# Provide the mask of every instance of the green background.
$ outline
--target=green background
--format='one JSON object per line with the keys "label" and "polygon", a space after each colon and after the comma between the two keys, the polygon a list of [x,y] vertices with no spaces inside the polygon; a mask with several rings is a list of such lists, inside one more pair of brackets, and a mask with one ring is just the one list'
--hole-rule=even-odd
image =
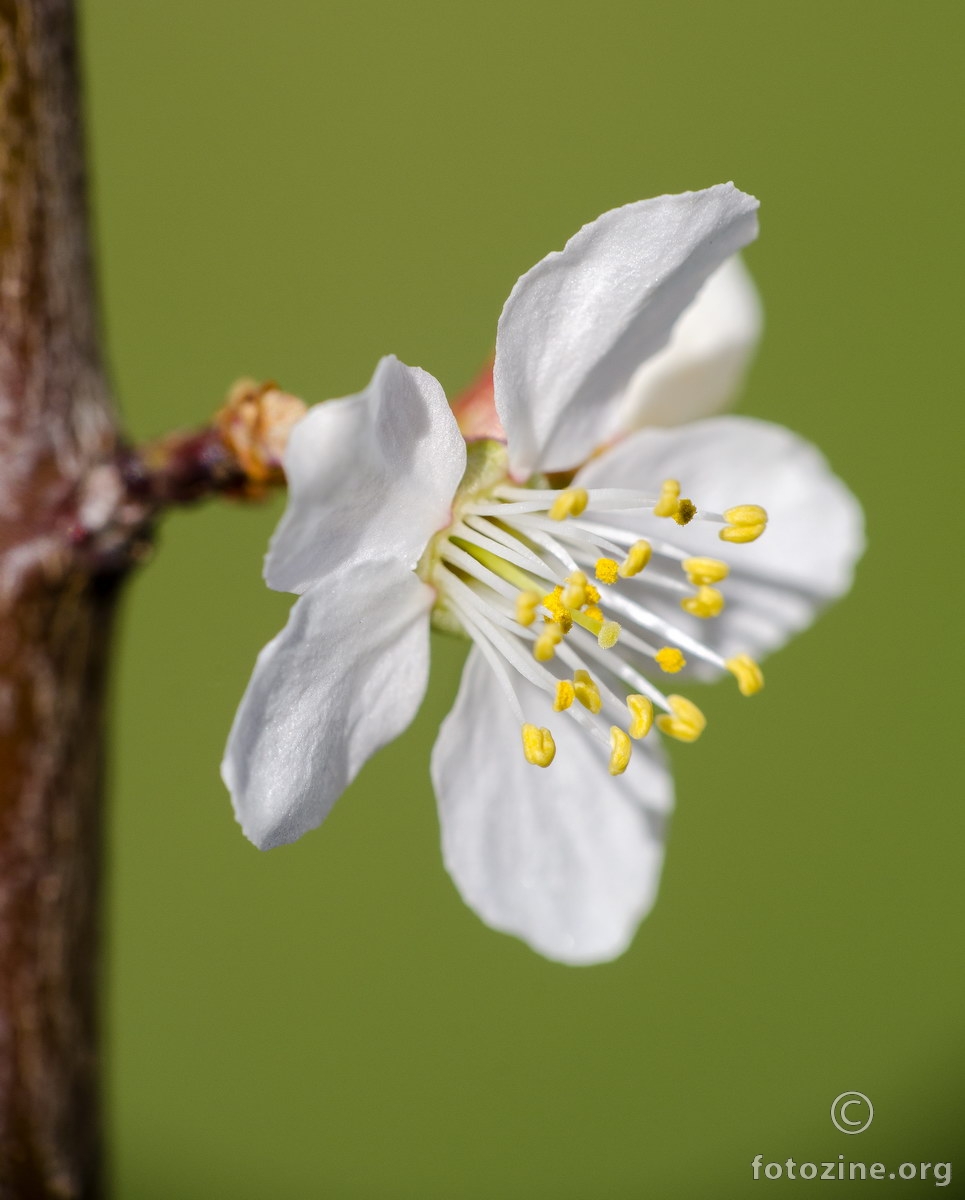
{"label": "green background", "polygon": [[[866,506],[871,546],[852,596],[768,665],[768,691],[749,708],[732,687],[700,694],[711,728],[697,747],[673,747],[679,797],[660,900],[626,957],[610,966],[567,970],[486,929],[461,903],[442,868],[427,762],[434,731],[452,698],[462,651],[439,642],[431,691],[416,726],[369,765],[323,829],[293,847],[261,855],[241,837],[216,772],[225,735],[257,650],[283,622],[289,601],[262,587],[259,563],[281,501],[253,511],[221,503],[173,516],[128,598],[115,696],[114,788],[110,827],[109,1095],[116,1191],[131,1200],[292,1197],[566,1200],[740,1196],[804,1184],[751,1183],[750,1160],[953,1161],[960,1175],[939,1195],[964,1194],[961,693],[961,298],[960,6],[953,3],[377,3],[90,0],[83,10],[94,194],[109,353],[128,426],[136,438],[203,421],[239,374],[273,377],[312,402],[359,389],[384,352],[430,369],[454,392],[489,353],[501,304],[518,275],[599,212],[634,199],[731,180],[762,198],[762,237],[746,256],[765,298],[768,328],[741,410],[788,424],[820,444]],[[833,1097],[854,1088],[873,1098],[877,1119],[860,1138],[838,1134],[827,1115]],[[876,1192],[932,1195],[931,1186],[883,1182]]]}

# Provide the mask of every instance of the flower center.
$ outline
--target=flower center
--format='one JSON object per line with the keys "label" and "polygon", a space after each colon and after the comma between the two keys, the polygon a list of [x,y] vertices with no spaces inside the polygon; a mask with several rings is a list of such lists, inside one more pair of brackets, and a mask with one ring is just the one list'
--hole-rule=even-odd
{"label": "flower center", "polygon": [[700,512],[675,480],[666,480],[651,494],[616,488],[553,487],[543,478],[519,488],[509,482],[505,446],[486,440],[470,445],[467,469],[454,503],[452,524],[432,539],[417,571],[438,593],[432,621],[437,627],[469,636],[485,656],[521,726],[524,756],[536,766],[549,766],[555,755],[555,740],[550,730],[527,721],[516,687],[520,676],[548,694],[554,710],[578,721],[607,748],[610,773],[621,774],[629,763],[633,741],[647,736],[652,726],[679,741],[695,742],[707,724],[701,711],[685,696],[664,693],[643,672],[679,673],[690,656],[732,672],[743,695],[753,695],[764,686],[759,666],[745,654],[726,659],[666,616],[668,598],[693,617],[712,620],[724,609],[725,597],[717,586],[727,578],[730,567],[718,558],[688,555],[672,538],[640,537],[632,528],[643,514],[666,519],[672,531],[695,520],[716,523],[721,541],[740,545],[757,539],[767,526],[766,512],[757,505],[739,505],[720,513]]}

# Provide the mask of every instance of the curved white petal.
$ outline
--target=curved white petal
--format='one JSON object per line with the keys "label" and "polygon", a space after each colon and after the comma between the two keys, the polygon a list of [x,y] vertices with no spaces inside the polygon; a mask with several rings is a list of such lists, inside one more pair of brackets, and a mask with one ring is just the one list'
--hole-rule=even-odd
{"label": "curved white petal", "polygon": [[451,501],[465,468],[465,445],[440,384],[429,374],[387,355],[380,362],[367,389],[356,395],[315,405],[293,431],[283,460],[289,489],[288,507],[270,543],[265,565],[265,581],[276,590],[300,593],[320,579],[358,561],[390,558],[414,568],[432,534],[449,523]]}
{"label": "curved white petal", "polygon": [[443,723],[432,754],[432,775],[439,806],[444,861],[465,902],[491,927],[517,935],[546,957],[574,965],[610,960],[626,950],[639,922],[653,905],[662,864],[665,829],[672,802],[672,782],[655,736],[635,745],[629,768],[620,778],[607,774],[607,755],[568,714],[555,714],[546,695],[520,680],[520,696],[527,720],[552,729],[558,747],[555,761],[545,770],[527,763],[523,755],[519,726],[483,656],[475,648],[469,656],[455,705]]}
{"label": "curved white petal", "polygon": [[[648,571],[661,568],[652,563],[634,582],[641,602],[726,657],[743,652],[758,656],[775,649],[813,620],[819,609],[851,588],[854,567],[864,548],[863,517],[860,505],[814,445],[781,426],[741,416],[722,416],[675,429],[637,431],[613,446],[581,470],[576,481],[581,487],[630,487],[656,490],[663,478],[676,478],[698,509],[721,512],[742,503],[761,504],[770,516],[767,529],[755,543],[732,546],[718,539],[719,526],[696,520],[682,528],[650,514],[614,514],[613,519],[642,535],[671,541],[690,555],[718,557],[731,565],[731,575],[719,586],[727,602],[721,616],[702,620],[682,612],[678,601],[648,585]],[[714,671],[695,667],[695,673],[710,678]]]}
{"label": "curved white petal", "polygon": [[752,278],[739,257],[734,255],[712,274],[674,326],[669,342],[637,370],[620,405],[616,424],[625,431],[645,426],[673,426],[714,414],[726,406],[738,392],[760,336],[763,322],[760,300]]}
{"label": "curved white petal", "polygon": [[508,438],[511,468],[515,476],[573,468],[609,437],[624,390],[638,367],[665,344],[676,321],[714,269],[757,235],[757,200],[724,183],[702,191],[657,197],[607,212],[572,237],[562,251],[550,254],[519,279],[504,307],[498,326],[494,372],[496,407]]}
{"label": "curved white petal", "polygon": [[314,585],[295,602],[285,629],[262,650],[232,727],[221,771],[245,835],[262,850],[288,843],[320,824],[370,755],[400,733],[412,721],[424,695],[428,672],[428,614],[435,594],[401,563],[358,564],[334,585]]}

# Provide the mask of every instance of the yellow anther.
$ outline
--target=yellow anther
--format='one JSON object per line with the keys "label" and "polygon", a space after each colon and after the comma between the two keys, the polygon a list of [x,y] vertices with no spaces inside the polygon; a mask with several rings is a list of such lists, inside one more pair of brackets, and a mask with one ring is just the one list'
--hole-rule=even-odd
{"label": "yellow anther", "polygon": [[615,560],[606,557],[602,557],[595,563],[595,575],[596,579],[605,584],[610,585],[614,584],[618,577],[619,565]]}
{"label": "yellow anther", "polygon": [[587,582],[585,586],[586,598],[586,603],[590,605],[599,605],[601,598],[601,592],[591,583]]}
{"label": "yellow anther", "polygon": [[525,723],[522,727],[522,738],[525,757],[529,763],[542,767],[548,767],[552,762],[555,756],[556,748],[554,740],[549,730]]}
{"label": "yellow anther", "polygon": [[587,490],[580,488],[571,488],[560,492],[549,509],[549,515],[551,519],[561,521],[570,516],[578,516],[585,510],[589,499]]}
{"label": "yellow anther", "polygon": [[628,734],[632,739],[637,740],[646,736],[652,726],[654,718],[654,712],[653,705],[649,698],[640,694],[632,694],[627,697],[626,703],[631,717]]}
{"label": "yellow anther", "polygon": [[677,511],[680,494],[680,485],[678,481],[672,479],[668,479],[662,483],[660,495],[653,511],[654,515],[661,517],[673,517]]}
{"label": "yellow anther", "polygon": [[762,507],[755,505],[740,505],[726,510],[723,515],[727,524],[719,532],[719,538],[727,542],[741,544],[754,541],[763,533],[767,525],[767,513]]}
{"label": "yellow anther", "polygon": [[582,571],[577,571],[566,578],[566,585],[562,590],[562,602],[568,609],[581,609],[587,600],[586,591],[587,578]]}
{"label": "yellow anther", "polygon": [[611,620],[603,620],[602,624],[597,636],[599,646],[603,649],[610,649],[615,645],[619,637],[621,631],[621,627],[618,622]]}
{"label": "yellow anther", "polygon": [[697,508],[693,501],[688,498],[684,498],[679,500],[676,510],[672,515],[674,520],[678,525],[683,526],[687,525],[695,516],[697,512]]}
{"label": "yellow anther", "polygon": [[542,603],[549,613],[547,620],[552,621],[559,625],[564,634],[569,632],[572,627],[572,617],[564,601],[562,586],[558,586],[551,592],[542,597]]}
{"label": "yellow anther", "polygon": [[602,701],[598,687],[587,670],[581,669],[575,672],[573,685],[576,699],[593,714],[599,713],[602,707]]}
{"label": "yellow anther", "polygon": [[667,673],[677,673],[685,666],[686,660],[679,649],[667,646],[661,649],[654,656],[655,660],[662,670]]}
{"label": "yellow anther", "polygon": [[620,775],[626,770],[631,754],[631,741],[626,732],[616,726],[611,726],[610,733],[610,742],[611,750],[609,764],[609,774],[614,775]]}
{"label": "yellow anther", "polygon": [[682,561],[681,566],[691,584],[695,586],[703,586],[715,584],[725,579],[729,573],[729,566],[721,560],[707,557],[691,557]]}
{"label": "yellow anther", "polygon": [[767,521],[767,514],[765,509],[757,505],[739,505],[726,510],[723,515],[727,523],[735,525],[751,525]]}
{"label": "yellow anther", "polygon": [[720,530],[718,535],[721,540],[734,544],[745,544],[755,541],[762,535],[766,528],[766,521],[757,524],[740,526],[729,525]]}
{"label": "yellow anther", "polygon": [[591,604],[586,607],[585,611],[585,615],[591,619],[602,623],[605,619],[602,610],[596,604]]}
{"label": "yellow anther", "polygon": [[539,594],[533,591],[525,591],[519,593],[516,598],[516,618],[519,623],[525,626],[533,625],[536,614],[536,608],[540,605],[541,601]]}
{"label": "yellow anther", "polygon": [[534,659],[543,662],[551,660],[554,656],[556,646],[562,641],[563,635],[560,629],[555,625],[551,624],[544,628],[543,632],[536,638],[533,649]]}
{"label": "yellow anther", "polygon": [[648,564],[652,555],[652,549],[650,543],[645,540],[639,540],[630,547],[624,560],[619,569],[619,575],[624,578],[630,578],[641,572]]}
{"label": "yellow anther", "polygon": [[686,597],[681,600],[681,607],[687,612],[697,617],[704,618],[717,617],[724,607],[724,597],[718,589],[707,586],[701,586],[695,595]]}
{"label": "yellow anther", "polygon": [[706,726],[706,718],[693,702],[679,695],[669,695],[667,699],[672,714],[662,714],[656,717],[657,728],[662,732],[683,742],[695,742]]}
{"label": "yellow anther", "polygon": [[556,587],[552,591],[545,594],[541,597],[541,603],[549,611],[550,615],[555,617],[565,607],[562,602],[562,587]]}
{"label": "yellow anther", "polygon": [[736,677],[741,695],[748,696],[756,694],[764,687],[764,680],[763,673],[759,665],[746,654],[740,654],[726,661],[724,666]]}
{"label": "yellow anther", "polygon": [[556,693],[553,706],[555,711],[559,712],[568,709],[573,703],[576,695],[574,684],[569,680],[561,680],[557,682]]}

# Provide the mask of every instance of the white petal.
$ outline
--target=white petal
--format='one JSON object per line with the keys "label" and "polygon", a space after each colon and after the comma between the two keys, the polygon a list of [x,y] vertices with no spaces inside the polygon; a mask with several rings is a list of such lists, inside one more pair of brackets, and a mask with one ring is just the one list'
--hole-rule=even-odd
{"label": "white petal", "polygon": [[283,460],[289,489],[288,507],[271,541],[265,565],[265,581],[276,590],[298,592],[354,562],[391,558],[414,568],[432,534],[449,523],[451,500],[465,468],[465,445],[440,384],[429,374],[389,356],[382,358],[367,389],[360,394],[315,405],[293,431]]}
{"label": "white petal", "polygon": [[321,823],[370,755],[400,733],[412,721],[424,695],[428,672],[428,615],[435,593],[399,563],[360,564],[332,587],[328,582],[311,588],[295,602],[285,629],[262,650],[231,730],[221,773],[246,836],[262,850],[290,842]]}
{"label": "white petal", "polygon": [[519,726],[483,656],[474,648],[468,660],[454,707],[443,723],[432,755],[432,775],[439,806],[444,861],[465,902],[491,927],[517,935],[546,957],[574,965],[610,960],[626,950],[639,922],[653,905],[662,863],[665,830],[672,801],[672,782],[656,738],[635,744],[629,769],[619,778],[607,774],[607,754],[566,714],[555,714],[545,694],[522,682],[519,693],[527,720],[552,729],[557,745],[556,759],[546,770],[530,764],[524,759]]}
{"label": "white petal", "polygon": [[739,390],[762,330],[762,312],[759,297],[750,275],[738,256],[732,257],[711,275],[674,327],[669,343],[638,368],[620,405],[617,424],[626,431],[643,426],[673,426],[713,414],[726,407]]}
{"label": "white petal", "polygon": [[521,478],[536,470],[553,471],[575,467],[611,434],[622,394],[638,367],[665,344],[676,321],[714,269],[757,235],[756,200],[727,183],[706,190],[646,200],[608,212],[573,236],[562,251],[550,254],[520,278],[505,305],[498,325],[494,377],[497,410],[508,437],[512,473]]}
{"label": "white petal", "polygon": [[[663,478],[675,478],[699,509],[721,512],[740,503],[761,504],[769,514],[768,528],[756,542],[732,546],[718,539],[719,526],[695,520],[683,528],[648,514],[616,514],[617,521],[643,535],[670,540],[690,555],[718,557],[731,565],[731,575],[719,586],[727,602],[720,617],[703,620],[684,614],[678,602],[647,586],[647,569],[635,580],[645,604],[726,657],[743,652],[758,656],[781,646],[792,634],[806,627],[825,604],[849,591],[855,563],[864,549],[863,517],[860,505],[815,446],[781,426],[740,416],[722,416],[671,430],[640,430],[618,443],[581,470],[576,481],[582,487],[606,486],[655,489]],[[695,673],[709,678],[714,673],[702,668]]]}

